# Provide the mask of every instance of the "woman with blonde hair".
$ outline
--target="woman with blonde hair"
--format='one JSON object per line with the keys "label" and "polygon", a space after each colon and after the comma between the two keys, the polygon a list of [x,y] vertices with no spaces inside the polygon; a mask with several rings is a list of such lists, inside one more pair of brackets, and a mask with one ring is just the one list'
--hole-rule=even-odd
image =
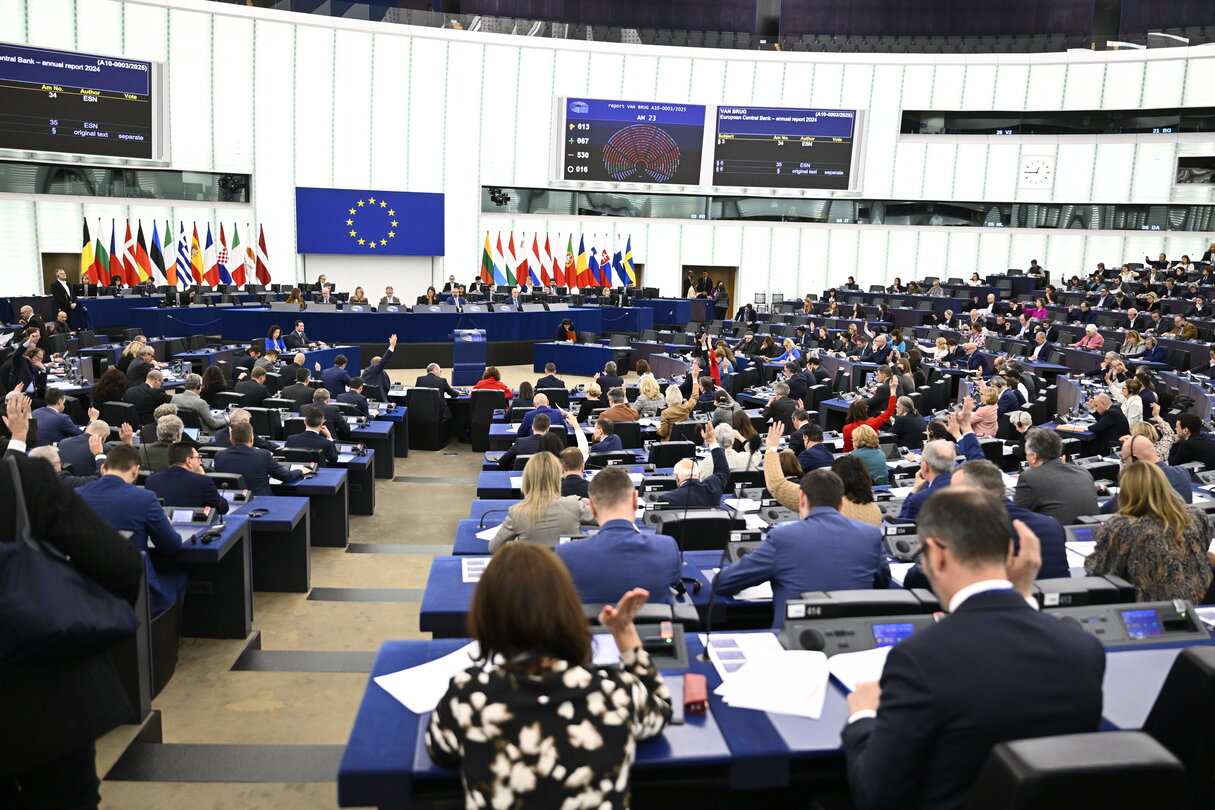
{"label": "woman with blonde hair", "polygon": [[1134,330],[1130,330],[1125,334],[1123,343],[1120,351],[1124,358],[1129,358],[1143,354],[1146,350],[1146,345],[1138,332]]}
{"label": "woman with blonde hair", "polygon": [[579,409],[578,414],[578,421],[584,423],[589,419],[593,410],[600,408],[607,408],[609,406],[604,397],[602,389],[596,382],[591,382],[586,389],[586,397]]}
{"label": "woman with blonde hair", "polygon": [[935,341],[935,345],[932,353],[934,362],[940,363],[944,361],[951,353],[946,340],[944,337],[938,336]]}
{"label": "woman with blonde hair", "polygon": [[680,422],[688,420],[695,405],[694,401],[686,401],[682,393],[676,385],[669,385],[665,394],[666,406],[662,413],[662,420],[657,429],[657,434],[662,441],[669,441],[674,425]]}
{"label": "woman with blonde hair", "polygon": [[645,374],[639,380],[639,396],[633,404],[641,417],[652,417],[657,415],[664,407],[666,403],[662,396],[661,389],[656,379],[651,374]]}
{"label": "woman with blonde hair", "polygon": [[994,437],[998,429],[998,402],[1001,390],[993,386],[987,386],[981,390],[982,405],[974,409],[972,416],[972,429],[977,437]]}
{"label": "woman with blonde hair", "polygon": [[541,451],[532,456],[524,466],[521,485],[523,499],[509,508],[506,517],[488,546],[491,554],[512,540],[540,543],[549,547],[555,547],[559,537],[578,534],[581,524],[594,524],[594,517],[586,500],[573,495],[562,497],[561,492],[562,469],[557,457],[551,453]]}
{"label": "woman with blonde hair", "polygon": [[130,364],[138,357],[138,354],[147,344],[143,341],[136,340],[129,343],[123,350],[116,365],[117,368],[125,374]]}
{"label": "woman with blonde hair", "polygon": [[877,431],[872,427],[866,424],[860,424],[852,432],[852,440],[854,447],[850,454],[859,459],[865,464],[872,479],[873,483],[881,485],[888,484],[889,476],[885,455],[879,448],[879,437]]}
{"label": "woman with blonde hair", "polygon": [[1206,554],[1211,534],[1209,519],[1200,509],[1183,503],[1157,464],[1133,460],[1125,466],[1119,477],[1118,512],[1097,528],[1095,550],[1085,561],[1085,571],[1090,575],[1116,575],[1135,585],[1137,601],[1149,601],[1183,599],[1199,604],[1212,579],[1211,565]]}

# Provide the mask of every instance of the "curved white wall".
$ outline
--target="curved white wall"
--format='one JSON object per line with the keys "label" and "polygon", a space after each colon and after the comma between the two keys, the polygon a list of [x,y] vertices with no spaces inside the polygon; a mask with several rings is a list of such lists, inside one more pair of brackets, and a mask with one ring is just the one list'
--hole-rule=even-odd
{"label": "curved white wall", "polygon": [[[1213,202],[1212,188],[1172,186],[1174,155],[1215,147],[1210,136],[1019,139],[898,136],[901,108],[978,109],[1132,108],[1177,105],[1215,105],[1215,47],[1126,52],[1025,55],[792,54],[647,47],[472,34],[272,12],[194,0],[0,0],[0,37],[34,45],[116,54],[168,63],[173,168],[253,172],[254,205],[207,207],[0,195],[0,237],[9,270],[0,277],[0,294],[25,293],[40,286],[39,253],[78,251],[81,217],[261,222],[266,229],[276,280],[295,275],[293,191],[296,185],[389,188],[447,193],[446,260],[435,264],[435,277],[476,273],[485,231],[582,232],[632,234],[635,258],[646,265],[647,280],[675,293],[682,264],[739,265],[741,296],[764,290],[815,291],[852,273],[863,283],[928,274],[965,275],[1038,261],[1054,271],[1070,271],[1150,253],[1201,252],[1209,235],[963,228],[959,229],[512,216],[480,213],[481,185],[548,187],[552,97],[562,95],[741,104],[863,108],[868,111],[862,187],[864,197],[1087,202]],[[1021,152],[1057,154],[1057,182],[1050,192],[1019,192],[1015,174]],[[350,260],[329,273],[345,285],[376,288],[394,273],[393,263]]]}

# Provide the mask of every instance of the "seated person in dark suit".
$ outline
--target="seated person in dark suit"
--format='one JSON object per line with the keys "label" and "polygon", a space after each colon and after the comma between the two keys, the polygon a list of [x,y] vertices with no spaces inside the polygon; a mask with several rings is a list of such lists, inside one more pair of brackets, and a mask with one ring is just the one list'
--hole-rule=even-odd
{"label": "seated person in dark suit", "polygon": [[[147,552],[146,572],[153,616],[162,613],[185,595],[187,584],[186,574],[172,567],[171,557],[182,548],[183,540],[173,528],[153,492],[134,485],[140,469],[139,454],[134,447],[122,443],[110,450],[102,467],[100,478],[75,491],[115,530],[132,532],[131,540],[138,549]],[[150,539],[155,548],[149,546]]]}
{"label": "seated person in dark suit", "polygon": [[[246,410],[239,408],[233,410],[229,415],[229,426],[222,428],[214,433],[212,437],[212,444],[224,448],[232,446],[230,431],[231,424],[238,422],[243,422],[251,425],[251,414]],[[263,437],[255,434],[253,438],[253,446],[262,449],[273,452],[275,447],[270,441]]]}
{"label": "seated person in dark suit", "polygon": [[1029,356],[1031,360],[1042,362],[1048,362],[1048,356],[1055,346],[1047,340],[1047,333],[1044,331],[1037,331],[1033,337],[1034,344]]}
{"label": "seated person in dark suit", "polygon": [[169,465],[169,449],[172,444],[182,441],[184,425],[180,418],[172,414],[168,414],[157,418],[155,429],[156,441],[152,442],[143,441],[138,447],[141,467],[153,473],[166,469]]}
{"label": "seated person in dark suit", "polygon": [[[66,396],[62,390],[55,388],[48,388],[45,395],[45,405],[33,411],[32,418],[38,422],[38,446],[55,444],[64,439],[80,435],[81,430],[64,411],[66,407]],[[90,407],[89,414],[90,420],[98,418],[98,411]]]}
{"label": "seated person in dark suit", "polygon": [[887,363],[891,355],[892,347],[888,345],[887,338],[885,334],[879,334],[874,338],[869,347],[853,358],[865,363],[875,363],[881,365]]}
{"label": "seated person in dark suit", "polygon": [[306,407],[305,420],[305,430],[287,437],[284,447],[291,448],[303,448],[321,451],[328,466],[338,462],[338,454],[336,446],[331,437],[330,431],[326,423],[325,415],[320,407]]}
{"label": "seated person in dark suit", "polygon": [[618,452],[624,450],[620,437],[615,434],[615,425],[613,421],[601,416],[595,423],[591,437],[594,443],[589,447],[589,453],[599,453]]}
{"label": "seated person in dark suit", "polygon": [[548,388],[555,388],[566,389],[565,382],[556,376],[556,366],[552,363],[547,363],[545,369],[545,376],[537,380],[534,387],[537,390]]}
{"label": "seated person in dark suit", "polygon": [[617,367],[615,362],[610,361],[605,364],[604,372],[595,374],[594,379],[599,385],[602,390],[606,392],[614,388],[623,388],[624,384],[623,378],[617,375]]}
{"label": "seated person in dark suit", "polygon": [[770,529],[761,545],[737,562],[725,567],[717,578],[716,587],[720,594],[732,594],[747,587],[767,581],[772,582],[775,625],[783,626],[785,601],[799,597],[803,592],[884,587],[889,583],[889,568],[883,556],[882,534],[877,527],[844,517],[839,511],[844,502],[844,485],[838,475],[830,470],[819,469],[808,472],[802,477],[799,504],[800,522]]}
{"label": "seated person in dark suit", "polygon": [[314,303],[327,304],[338,304],[337,298],[332,295],[330,285],[326,284],[321,286],[320,291],[312,296]]}
{"label": "seated person in dark suit", "polygon": [[[315,389],[308,384],[312,373],[306,368],[295,368],[295,382],[283,388],[278,394],[278,398],[289,399],[293,401],[297,410],[304,405],[312,402]],[[289,375],[293,370],[290,365],[284,373]]]}
{"label": "seated person in dark suit", "polygon": [[513,470],[516,456],[530,455],[543,451],[547,451],[559,456],[566,447],[566,443],[563,436],[550,431],[551,422],[547,414],[542,413],[535,416],[531,427],[532,434],[517,439],[515,443],[498,461],[499,470]]}
{"label": "seated person in dark suit", "polygon": [[520,438],[529,434],[533,427],[534,419],[543,414],[549,418],[550,426],[559,426],[563,432],[564,416],[560,409],[550,407],[548,395],[538,392],[533,395],[533,408],[524,414],[516,434]]}
{"label": "seated person in dark suit", "polygon": [[671,602],[670,586],[679,582],[681,561],[678,545],[671,537],[637,529],[634,520],[637,507],[637,492],[627,471],[618,467],[609,467],[596,474],[589,487],[589,499],[592,512],[600,527],[599,533],[587,538],[557,545],[556,551],[570,572],[582,602],[586,604],[608,603],[614,597],[610,595],[625,585],[625,592],[635,587],[645,588],[649,593],[649,602]]}
{"label": "seated person in dark suit", "polygon": [[444,397],[452,399],[458,398],[459,394],[451,386],[445,378],[441,376],[441,367],[436,363],[432,363],[427,366],[427,373],[417,378],[414,383],[415,387],[425,387],[438,389],[442,393],[441,402],[443,419],[451,419],[451,413]]}
{"label": "seated person in dark suit", "polygon": [[270,484],[270,477],[288,484],[300,480],[305,473],[284,466],[274,459],[269,451],[253,447],[253,431],[249,422],[236,422],[229,426],[232,446],[219,452],[215,457],[213,468],[215,472],[235,473],[242,475],[250,492],[256,496],[274,496]]}
{"label": "seated person in dark suit", "polygon": [[363,393],[364,380],[361,375],[350,378],[347,390],[335,398],[337,402],[354,406],[362,417],[369,417],[369,401]]}
{"label": "seated person in dark suit", "polygon": [[787,362],[783,370],[783,381],[789,386],[789,399],[795,403],[803,401],[809,384],[807,380],[801,373],[801,369],[796,362]]}
{"label": "seated person in dark suit", "polygon": [[284,344],[288,350],[300,350],[309,348],[311,342],[304,329],[304,322],[301,320],[296,320],[294,324],[294,329],[283,338]]}
{"label": "seated person in dark suit", "polygon": [[155,358],[155,351],[153,347],[144,345],[137,350],[137,358],[132,361],[127,368],[126,375],[128,385],[136,385],[143,381],[150,370],[159,368]]}
{"label": "seated person in dark suit", "polygon": [[729,480],[729,465],[723,449],[717,444],[713,424],[705,422],[702,435],[713,461],[713,474],[702,480],[697,477],[697,466],[695,460],[687,458],[680,460],[674,468],[674,474],[677,484],[677,488],[659,495],[658,502],[674,507],[717,507],[720,503],[721,496],[728,486]]}
{"label": "seated person in dark suit", "polygon": [[220,493],[214,481],[204,473],[199,452],[193,445],[178,441],[169,447],[167,468],[148,477],[144,487],[151,491],[168,506],[193,507],[199,508],[207,506],[213,507],[219,514],[227,514],[230,504]]}
{"label": "seated person in dark suit", "polygon": [[338,355],[335,359],[335,365],[320,371],[320,377],[323,387],[327,389],[335,396],[339,395],[345,391],[351,377],[346,370],[348,360],[345,355]]}
{"label": "seated person in dark suit", "polygon": [[159,370],[153,369],[147,372],[144,382],[128,388],[122,400],[136,406],[136,414],[140,426],[152,423],[155,409],[160,405],[170,403],[172,398],[163,390],[163,375]]}
{"label": "seated person in dark suit", "polygon": [[966,368],[979,371],[983,377],[990,376],[991,370],[987,360],[981,352],[978,344],[974,343],[966,343],[963,347],[965,354],[965,358],[963,364]]}
{"label": "seated person in dark suit", "polygon": [[389,337],[388,346],[383,356],[374,356],[362,373],[364,385],[374,386],[378,389],[380,401],[387,402],[387,392],[391,389],[391,380],[387,372],[387,366],[394,352],[398,337],[394,334]]}
{"label": "seated person in dark suit", "polygon": [[1205,431],[1203,421],[1194,414],[1182,413],[1176,419],[1176,438],[1169,452],[1168,463],[1172,465],[1179,465],[1194,461],[1202,463],[1207,470],[1215,469],[1215,443]]}
{"label": "seated person in dark suit", "polygon": [[[996,496],[970,487],[950,487],[928,499],[918,517],[921,563],[935,592],[951,616],[892,647],[879,683],[863,682],[847,697],[851,714],[842,735],[853,802],[857,808],[890,807],[961,808],[993,745],[1008,740],[1096,731],[1101,719],[1105,650],[1089,633],[1041,613],[1029,604],[1040,560],[1037,537],[1023,524],[1018,523],[1019,553],[1013,557],[1008,514]],[[958,667],[958,650],[965,650],[966,667]]]}
{"label": "seated person in dark suit", "polygon": [[577,447],[567,447],[559,454],[562,467],[562,480],[561,493],[563,497],[573,495],[583,498],[588,498],[588,483],[586,479],[584,470],[585,458],[581,449]]}
{"label": "seated person in dark suit", "polygon": [[834,456],[830,448],[823,444],[824,435],[821,426],[808,422],[804,427],[802,448],[797,454],[798,462],[804,471],[808,471],[819,468],[830,467],[834,461]]}
{"label": "seated person in dark suit", "polygon": [[349,439],[351,432],[349,425],[338,407],[331,402],[330,392],[324,388],[319,388],[314,391],[312,403],[301,406],[299,414],[306,417],[311,410],[318,409],[322,412],[329,435],[339,440]]}
{"label": "seated person in dark suit", "polygon": [[[58,447],[50,445],[44,445],[28,450],[28,456],[32,459],[42,459],[48,462],[53,468],[60,482],[73,489],[77,489],[97,480],[100,476],[98,472],[85,476],[77,476],[63,469]],[[86,438],[94,439],[96,448],[100,451],[102,446],[100,441],[93,437],[86,434]]]}
{"label": "seated person in dark suit", "polygon": [[244,396],[244,404],[250,407],[260,407],[265,399],[270,397],[271,393],[265,382],[267,375],[265,368],[261,367],[254,367],[249,373],[248,378],[241,380],[235,384],[233,391]]}
{"label": "seated person in dark suit", "polygon": [[1094,434],[1094,444],[1102,454],[1108,452],[1109,448],[1123,436],[1130,432],[1129,423],[1119,406],[1114,404],[1109,395],[1105,393],[1099,393],[1090,400],[1088,404],[1089,409],[1097,414],[1096,421],[1087,429]]}
{"label": "seated person in dark suit", "polygon": [[[104,442],[110,437],[110,427],[106,422],[94,418],[81,435],[62,440],[58,446],[61,463],[73,474],[79,476],[91,476],[98,473],[98,456],[104,457]],[[128,431],[128,441],[131,436]]]}
{"label": "seated person in dark suit", "polygon": [[768,403],[761,415],[763,419],[771,423],[779,422],[783,423],[786,434],[793,431],[794,427],[792,421],[792,413],[798,406],[797,402],[790,398],[790,388],[787,382],[781,381],[773,385],[774,396]]}
{"label": "seated person in dark suit", "polygon": [[[806,435],[810,427],[809,416],[808,412],[802,408],[796,408],[791,415],[791,420],[794,427],[793,431],[789,436],[789,449],[796,453],[802,452],[805,448],[805,441]],[[820,430],[820,440],[821,438],[821,428]]]}

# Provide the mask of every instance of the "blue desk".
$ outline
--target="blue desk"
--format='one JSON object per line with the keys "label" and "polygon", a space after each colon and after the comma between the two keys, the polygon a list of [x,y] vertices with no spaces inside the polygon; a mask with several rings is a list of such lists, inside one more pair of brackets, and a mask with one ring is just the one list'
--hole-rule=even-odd
{"label": "blue desk", "polygon": [[347,486],[347,471],[339,468],[321,468],[316,471],[315,477],[302,479],[291,483],[272,483],[272,490],[276,495],[303,496],[309,498],[312,531],[311,540],[312,545],[343,548],[347,546],[349,535],[349,490]]}
{"label": "blue desk", "polygon": [[610,347],[593,344],[580,344],[548,342],[534,345],[533,362],[534,373],[542,374],[547,363],[553,363],[560,373],[590,376],[602,372],[606,363],[615,359],[615,350]]}
{"label": "blue desk", "polygon": [[459,521],[451,555],[457,556],[476,555],[484,556],[489,554],[488,547],[489,541],[476,537],[476,533],[486,528],[495,526],[501,523],[506,515],[491,515],[485,522],[485,527],[481,526],[482,521],[478,518],[463,519]]}
{"label": "blue desk", "polygon": [[374,470],[376,478],[391,480],[394,476],[395,455],[394,438],[394,423],[390,421],[373,420],[365,426],[351,431],[351,440],[363,444],[368,448],[375,451],[375,465]]}
{"label": "blue desk", "polygon": [[682,327],[692,320],[706,320],[706,299],[695,299],[677,298],[671,299],[664,298],[660,299],[637,299],[633,302],[635,306],[648,308],[654,311],[653,320],[654,324],[667,324]]}
{"label": "blue desk", "polygon": [[[511,484],[510,478],[522,478],[522,471],[498,471],[482,471],[478,476],[477,499],[518,499],[522,497],[520,490]],[[644,473],[641,466],[630,466],[626,469],[631,473]],[[656,471],[655,475],[664,474]]]}
{"label": "blue desk", "polygon": [[654,328],[655,316],[655,310],[649,307],[633,306],[626,307],[606,306],[600,306],[602,322],[601,331],[620,332],[630,332],[635,333]]}
{"label": "blue desk", "polygon": [[[410,807],[414,798],[440,791],[446,793],[460,790],[456,771],[436,769],[424,750],[424,729],[429,716],[413,714],[373,682],[369,681],[340,766],[338,777],[338,806],[374,806],[382,808]],[[659,782],[665,769],[678,768],[703,786],[714,785],[718,789],[766,786],[748,783],[747,774],[734,774],[731,767],[733,758],[766,758],[785,764],[776,735],[768,734],[761,740],[746,740],[738,733],[739,742],[731,744],[723,732],[751,720],[743,709],[716,708],[702,716],[688,715],[685,726],[668,726],[659,737],[639,744],[631,776],[633,793],[644,792],[646,783]],[[372,672],[373,678],[432,660],[462,647],[465,640],[386,642],[381,648]],[[762,716],[754,712],[757,728],[764,729]],[[719,718],[726,716],[729,722],[719,727]],[[677,684],[677,675],[672,675],[673,686]]]}
{"label": "blue desk", "polygon": [[[390,409],[376,414],[373,418],[378,421],[392,422],[393,426],[393,456],[397,458],[407,458],[409,454],[409,440],[407,407],[391,403],[378,403],[378,406]],[[371,405],[374,409],[377,404]]]}
{"label": "blue desk", "polygon": [[249,519],[252,535],[252,579],[254,591],[307,593],[310,588],[310,534],[309,499],[301,497],[255,496],[246,503],[235,507],[229,514],[247,517],[252,510],[267,510],[267,514]]}
{"label": "blue desk", "polygon": [[375,508],[375,475],[376,460],[381,454],[372,448],[362,455],[339,453],[338,462],[332,466],[348,471],[347,483],[350,514],[373,515]]}
{"label": "blue desk", "polygon": [[182,635],[193,637],[245,639],[251,631],[253,608],[252,594],[250,529],[248,517],[227,515],[223,517],[224,528],[220,537],[208,544],[202,544],[195,538],[183,546],[173,559],[189,578],[189,588],[185,599],[182,617]]}
{"label": "blue desk", "polygon": [[485,517],[485,525],[494,525],[501,522],[504,518],[505,512],[508,508],[519,500],[515,498],[507,498],[505,499],[478,499],[471,502],[469,513],[469,518],[479,520]]}
{"label": "blue desk", "polygon": [[[132,313],[137,309],[156,308],[163,299],[163,295],[155,295],[147,297],[135,296],[119,298],[105,298],[79,299],[79,303],[86,308],[93,328],[101,328],[123,326],[134,326]],[[165,334],[160,329],[151,334]]]}

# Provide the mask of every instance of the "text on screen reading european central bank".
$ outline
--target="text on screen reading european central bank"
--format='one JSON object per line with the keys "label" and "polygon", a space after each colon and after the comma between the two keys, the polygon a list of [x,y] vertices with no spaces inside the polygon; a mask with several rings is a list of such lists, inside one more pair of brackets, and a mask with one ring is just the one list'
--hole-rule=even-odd
{"label": "text on screen reading european central bank", "polygon": [[719,106],[716,131],[712,185],[812,189],[848,189],[852,187],[857,110],[842,110]]}

